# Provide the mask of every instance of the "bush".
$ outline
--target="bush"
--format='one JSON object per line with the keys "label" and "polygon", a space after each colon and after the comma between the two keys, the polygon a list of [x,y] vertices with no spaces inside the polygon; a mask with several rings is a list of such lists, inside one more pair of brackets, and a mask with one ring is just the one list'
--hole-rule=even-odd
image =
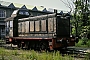
{"label": "bush", "polygon": [[84,38],[82,39],[80,39],[78,43],[75,44],[76,47],[90,47],[90,39]]}
{"label": "bush", "polygon": [[90,46],[90,40],[88,40],[87,45],[89,48]]}
{"label": "bush", "polygon": [[78,40],[80,41],[74,45],[77,47],[80,47],[82,45],[83,41],[82,40]]}

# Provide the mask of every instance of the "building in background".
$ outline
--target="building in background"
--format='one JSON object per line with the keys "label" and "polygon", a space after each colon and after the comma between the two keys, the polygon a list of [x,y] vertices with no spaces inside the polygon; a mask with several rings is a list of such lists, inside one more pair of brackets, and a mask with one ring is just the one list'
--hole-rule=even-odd
{"label": "building in background", "polygon": [[[43,6],[34,6],[21,4],[8,2],[2,1],[0,1],[0,39],[4,38],[5,36],[5,27],[6,25],[4,19],[8,18],[9,17],[10,17],[14,10],[20,9],[24,9],[28,10],[31,15],[31,16],[35,16],[47,14],[53,13],[54,9],[50,8],[48,9]],[[23,14],[22,11],[21,14]],[[25,14],[27,14],[26,12]],[[60,10],[59,11],[60,13]]]}

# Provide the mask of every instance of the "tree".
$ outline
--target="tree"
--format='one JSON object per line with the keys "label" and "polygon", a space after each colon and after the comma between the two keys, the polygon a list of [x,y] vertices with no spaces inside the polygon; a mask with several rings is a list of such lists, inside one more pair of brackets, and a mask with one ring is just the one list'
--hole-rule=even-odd
{"label": "tree", "polygon": [[[66,0],[67,1],[67,3],[64,2],[63,0],[59,0],[63,2],[68,8],[70,8],[70,12],[72,12],[73,11],[72,18],[70,22],[71,22],[71,25],[73,26],[73,29],[72,29],[72,34],[76,35],[76,36],[86,37],[86,38],[90,38],[89,35],[90,35],[90,31],[89,30],[90,30],[90,12],[88,8],[88,2],[89,0],[70,0],[70,1],[72,1],[72,3],[69,2],[69,0]],[[75,7],[74,9],[73,7]],[[76,5],[74,6],[74,5]]]}
{"label": "tree", "polygon": [[84,1],[82,0],[76,0],[75,3],[75,9],[76,7],[74,15],[75,21],[76,25],[75,23],[76,27],[75,25],[76,30],[76,34],[81,36],[82,37],[86,37],[87,38],[90,33],[89,29],[90,29],[89,25],[90,27],[89,20],[90,20],[89,15],[89,11],[87,2],[89,1],[85,0]]}

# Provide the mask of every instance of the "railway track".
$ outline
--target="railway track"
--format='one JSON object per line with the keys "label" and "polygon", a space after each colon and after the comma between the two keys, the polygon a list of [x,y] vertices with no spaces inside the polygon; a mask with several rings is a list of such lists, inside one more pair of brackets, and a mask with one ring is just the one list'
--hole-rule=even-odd
{"label": "railway track", "polygon": [[63,55],[68,55],[75,58],[75,60],[83,60],[87,58],[90,59],[90,49],[89,48],[85,48],[73,47],[68,47],[66,50],[62,49],[62,55],[65,56]]}
{"label": "railway track", "polygon": [[[86,48],[74,47],[69,47],[66,49],[61,49],[60,51],[63,56],[68,55],[75,58],[77,60],[79,59],[80,60],[80,59],[83,60],[83,59],[88,57],[90,60],[90,48]],[[5,44],[4,40],[3,42],[0,42],[0,47],[3,47],[7,49],[17,49],[17,46],[15,45],[9,44]]]}
{"label": "railway track", "polygon": [[[73,47],[72,49],[72,47],[68,47],[67,50],[61,49],[64,51],[60,51],[63,56],[66,55],[68,55],[75,58],[76,59],[77,57],[77,59],[81,58],[79,59],[84,59],[85,58],[90,57],[90,52],[87,52],[87,50],[90,51],[90,49],[86,48],[87,49],[83,48],[77,48]],[[12,45],[12,47],[9,43],[9,45],[4,45],[3,47],[7,48],[8,49],[17,49],[17,46],[16,45]],[[90,59],[90,58],[89,58],[89,59]]]}

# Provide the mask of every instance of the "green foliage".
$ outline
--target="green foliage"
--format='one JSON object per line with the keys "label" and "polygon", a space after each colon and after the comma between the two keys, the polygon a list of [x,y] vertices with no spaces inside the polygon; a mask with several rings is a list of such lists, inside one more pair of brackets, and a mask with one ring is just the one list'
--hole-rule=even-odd
{"label": "green foliage", "polygon": [[18,54],[17,50],[13,51],[12,50],[12,54],[16,56],[18,55]]}
{"label": "green foliage", "polygon": [[76,47],[86,47],[84,48],[89,47],[90,47],[90,39],[84,38],[82,39],[80,39],[78,43],[75,44]]}
{"label": "green foliage", "polygon": [[82,40],[78,40],[80,41],[74,45],[77,47],[81,47],[83,42]]}
{"label": "green foliage", "polygon": [[72,28],[72,34],[75,35],[75,28]]}
{"label": "green foliage", "polygon": [[90,27],[90,26],[83,26],[81,32],[80,36],[85,37],[89,36],[87,35],[90,34],[90,29],[89,31]]}
{"label": "green foliage", "polygon": [[74,60],[74,58],[72,58],[72,57],[67,55],[63,57],[60,53],[59,51],[51,52],[37,52],[33,50],[29,51],[21,50],[9,50],[1,48],[0,49],[0,59],[3,60]]}
{"label": "green foliage", "polygon": [[87,45],[89,48],[90,46],[90,40],[88,40]]}
{"label": "green foliage", "polygon": [[[32,50],[27,50],[29,51],[25,50],[9,50],[2,48],[0,48],[0,60],[75,60],[75,58],[70,56],[71,55],[68,55],[62,56],[59,51],[49,52],[39,52]],[[87,58],[83,60],[89,60],[89,57],[88,57],[90,54],[87,54]],[[17,53],[18,51],[18,55]],[[90,41],[89,40],[89,42],[90,42]]]}
{"label": "green foliage", "polygon": [[[75,35],[76,34],[76,28],[77,28],[77,32],[79,36],[81,36],[81,37],[86,37],[87,38],[90,33],[90,14],[88,13],[89,12],[89,9],[88,9],[89,6],[88,6],[88,4],[86,4],[86,2],[82,2],[82,0],[78,0],[74,2],[75,5],[75,11],[73,15],[73,18],[72,20],[71,23],[74,26],[74,28],[73,27],[72,34],[74,34]],[[77,27],[75,28],[75,27]],[[87,2],[88,3],[88,2]],[[76,24],[76,25],[75,25]]]}

